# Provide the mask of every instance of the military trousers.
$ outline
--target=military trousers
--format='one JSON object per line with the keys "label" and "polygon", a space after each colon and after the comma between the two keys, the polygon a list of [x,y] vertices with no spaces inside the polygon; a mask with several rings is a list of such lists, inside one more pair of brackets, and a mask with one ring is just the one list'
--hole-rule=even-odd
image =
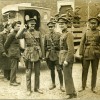
{"label": "military trousers", "polygon": [[73,80],[72,75],[72,71],[73,63],[68,63],[68,65],[67,66],[63,66],[63,70],[64,76],[65,86],[66,94],[69,95],[75,93],[75,89]]}
{"label": "military trousers", "polygon": [[87,79],[88,71],[90,64],[91,63],[92,72],[92,76],[91,79],[92,77],[91,82],[91,90],[93,87],[94,89],[96,85],[97,73],[99,61],[99,59],[95,58],[97,59],[90,60],[86,60],[84,57],[83,61],[83,65],[82,68],[83,66],[82,71],[82,88],[85,88],[86,86]]}
{"label": "military trousers", "polygon": [[31,81],[32,69],[34,66],[34,74],[35,72],[34,81],[34,90],[37,91],[35,90],[39,89],[40,83],[40,60],[39,60],[35,62],[27,61],[25,62],[26,68],[26,79],[27,91],[31,91]]}
{"label": "military trousers", "polygon": [[10,74],[11,70],[9,69],[5,69],[4,72],[4,77],[8,79],[9,81],[10,79]]}
{"label": "military trousers", "polygon": [[11,68],[10,79],[10,83],[12,83],[16,82],[16,74],[18,67],[18,61],[20,61],[16,58],[11,58]]}
{"label": "military trousers", "polygon": [[59,65],[59,61],[58,60],[54,61],[52,61],[49,59],[46,60],[48,66],[50,70],[51,77],[53,85],[54,83],[55,85],[55,66],[57,70],[60,83],[60,86],[63,86],[63,79],[62,66]]}

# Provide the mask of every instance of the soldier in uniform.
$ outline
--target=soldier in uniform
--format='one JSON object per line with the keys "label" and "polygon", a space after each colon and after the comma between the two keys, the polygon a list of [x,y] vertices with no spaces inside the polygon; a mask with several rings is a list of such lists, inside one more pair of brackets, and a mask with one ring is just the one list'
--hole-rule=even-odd
{"label": "soldier in uniform", "polygon": [[13,31],[9,34],[4,45],[6,51],[8,52],[8,56],[10,57],[11,62],[11,66],[10,81],[10,85],[15,86],[17,86],[21,83],[17,82],[16,77],[16,73],[18,66],[18,64],[20,56],[20,49],[19,40],[15,38],[16,35],[20,28],[21,22],[19,21],[14,21],[12,24]]}
{"label": "soldier in uniform", "polygon": [[0,37],[0,56],[1,54],[0,59],[0,67],[1,65],[4,72],[4,80],[10,80],[10,59],[11,58],[7,57],[7,52],[4,47],[4,44],[6,40],[7,36],[10,32],[10,28],[9,24],[5,24],[4,26],[4,30],[1,32]]}
{"label": "soldier in uniform", "polygon": [[45,44],[44,42],[45,45],[46,59],[47,64],[50,70],[51,77],[52,81],[52,84],[49,89],[51,90],[55,88],[56,87],[55,80],[55,66],[57,70],[60,83],[60,89],[63,93],[64,92],[63,83],[63,79],[62,68],[59,64],[59,59],[58,55],[59,51],[59,46],[60,34],[55,32],[54,30],[55,26],[55,23],[52,21],[51,21],[47,23],[47,25],[49,29],[50,33],[45,36]]}
{"label": "soldier in uniform", "polygon": [[71,7],[72,8],[67,8],[66,11],[66,17],[71,23],[73,20],[73,8]]}
{"label": "soldier in uniform", "polygon": [[78,24],[80,24],[80,21],[81,17],[79,13],[80,9],[81,8],[77,6],[75,9],[74,13],[73,14],[73,23]]}
{"label": "soldier in uniform", "polygon": [[[72,8],[67,8],[66,11],[65,15],[66,13],[66,18],[69,20],[67,24],[67,27],[70,28],[72,27],[73,17],[73,8],[71,7]],[[61,16],[62,16],[62,15],[61,14]]]}
{"label": "soldier in uniform", "polygon": [[77,96],[75,89],[73,80],[72,75],[72,70],[74,59],[74,45],[73,38],[73,34],[67,31],[67,27],[68,19],[67,21],[66,17],[63,16],[59,18],[58,21],[59,24],[62,31],[62,34],[60,38],[60,48],[59,59],[59,63],[62,67],[63,65],[64,78],[65,84],[66,94],[69,96],[68,99],[74,98],[78,97]]}
{"label": "soldier in uniform", "polygon": [[89,29],[87,30],[86,31],[82,38],[80,45],[80,48],[79,53],[82,58],[83,56],[83,62],[82,77],[82,90],[80,90],[80,92],[84,90],[85,90],[87,78],[88,72],[88,70],[91,62],[92,73],[91,88],[92,92],[96,93],[95,87],[96,87],[97,71],[99,62],[99,58],[100,50],[99,51],[100,45],[100,33],[98,29],[97,28],[99,24],[99,20],[96,18],[91,18],[88,20],[89,24]]}
{"label": "soldier in uniform", "polygon": [[39,31],[36,31],[35,27],[36,25],[36,19],[32,18],[31,18],[28,20],[27,21],[28,28],[26,30],[24,27],[20,30],[23,30],[19,32],[16,36],[16,38],[24,38],[25,40],[26,45],[24,53],[24,57],[26,68],[26,77],[27,91],[27,95],[31,95],[32,90],[31,89],[31,82],[32,68],[34,67],[35,74],[34,87],[34,91],[39,93],[43,94],[42,90],[38,89],[40,88],[40,67],[41,65],[40,60],[42,56],[41,43],[41,35]]}

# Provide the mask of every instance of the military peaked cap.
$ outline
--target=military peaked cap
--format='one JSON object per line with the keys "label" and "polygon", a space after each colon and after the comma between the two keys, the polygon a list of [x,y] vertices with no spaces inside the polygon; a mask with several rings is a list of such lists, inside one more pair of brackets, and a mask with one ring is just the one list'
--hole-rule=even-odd
{"label": "military peaked cap", "polygon": [[47,26],[54,26],[55,24],[55,22],[51,21],[50,20],[47,24]]}
{"label": "military peaked cap", "polygon": [[34,22],[32,23],[36,24],[36,19],[34,18],[29,18],[31,19],[27,20],[27,24],[29,22]]}
{"label": "military peaked cap", "polygon": [[66,18],[66,14],[62,14],[58,19],[58,23],[68,23],[70,21]]}
{"label": "military peaked cap", "polygon": [[96,19],[98,23],[99,21],[99,19],[95,17],[92,17],[87,20],[90,21],[94,19],[95,21]]}

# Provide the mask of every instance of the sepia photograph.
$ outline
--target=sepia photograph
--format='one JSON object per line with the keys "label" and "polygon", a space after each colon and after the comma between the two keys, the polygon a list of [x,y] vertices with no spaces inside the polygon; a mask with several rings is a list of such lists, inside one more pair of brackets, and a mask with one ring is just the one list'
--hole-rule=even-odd
{"label": "sepia photograph", "polygon": [[20,99],[25,100],[67,100],[100,100],[100,41],[100,0],[0,0],[0,100],[12,99],[16,100]]}

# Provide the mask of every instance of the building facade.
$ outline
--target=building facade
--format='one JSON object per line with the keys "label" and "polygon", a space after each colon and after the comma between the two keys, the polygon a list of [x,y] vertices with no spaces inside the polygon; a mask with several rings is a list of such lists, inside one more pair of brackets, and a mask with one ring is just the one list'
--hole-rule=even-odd
{"label": "building facade", "polygon": [[[7,5],[19,3],[32,3],[32,6],[37,6],[50,8],[52,12],[51,11],[51,15],[52,17],[55,13],[59,12],[59,9],[60,5],[68,5],[72,4],[73,9],[74,9],[76,5],[77,6],[81,7],[80,14],[82,18],[80,19],[82,20],[86,20],[88,17],[95,16],[100,12],[100,6],[99,8],[100,2],[100,0],[0,0],[0,13],[1,16],[1,9],[5,6]],[[0,20],[2,21],[2,15],[1,17],[0,15]]]}

